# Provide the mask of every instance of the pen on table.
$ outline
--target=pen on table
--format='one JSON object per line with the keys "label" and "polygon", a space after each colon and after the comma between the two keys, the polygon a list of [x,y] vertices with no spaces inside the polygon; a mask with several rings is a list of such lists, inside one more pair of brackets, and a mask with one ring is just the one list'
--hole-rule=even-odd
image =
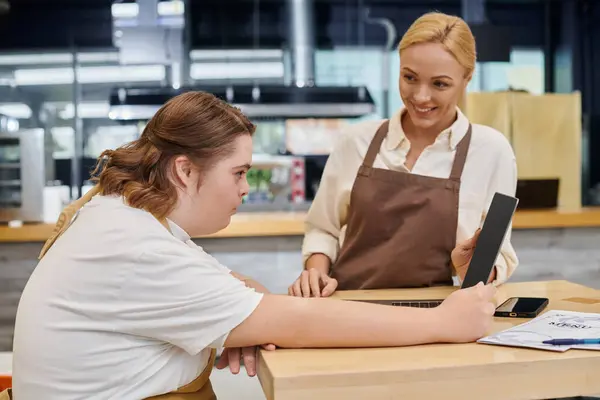
{"label": "pen on table", "polygon": [[569,338],[563,339],[555,339],[543,341],[543,344],[556,345],[576,345],[593,344],[600,345],[600,338],[577,339]]}

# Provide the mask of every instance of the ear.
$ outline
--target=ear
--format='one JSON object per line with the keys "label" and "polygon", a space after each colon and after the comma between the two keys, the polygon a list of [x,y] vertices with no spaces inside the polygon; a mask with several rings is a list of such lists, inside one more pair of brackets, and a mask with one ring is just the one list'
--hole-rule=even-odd
{"label": "ear", "polygon": [[185,187],[189,187],[193,183],[194,167],[191,161],[187,157],[183,156],[177,156],[174,160],[174,171],[176,175],[175,179]]}
{"label": "ear", "polygon": [[473,72],[469,72],[465,77],[465,88],[467,87],[471,80],[473,76]]}

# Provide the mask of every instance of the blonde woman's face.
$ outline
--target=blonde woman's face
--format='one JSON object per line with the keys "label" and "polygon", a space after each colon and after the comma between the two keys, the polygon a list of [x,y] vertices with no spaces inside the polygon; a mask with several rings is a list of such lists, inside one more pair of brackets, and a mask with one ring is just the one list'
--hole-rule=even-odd
{"label": "blonde woman's face", "polygon": [[411,120],[414,126],[422,129],[435,128],[444,129],[448,126],[438,126],[453,119],[456,107],[471,77],[466,76],[466,71],[450,53],[439,43],[423,43],[410,46],[400,53],[400,73],[399,86],[401,99],[406,107]]}

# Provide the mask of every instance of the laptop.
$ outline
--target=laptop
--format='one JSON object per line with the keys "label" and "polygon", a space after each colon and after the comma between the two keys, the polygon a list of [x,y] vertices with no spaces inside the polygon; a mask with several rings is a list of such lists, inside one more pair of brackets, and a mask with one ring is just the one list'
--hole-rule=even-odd
{"label": "laptop", "polygon": [[[461,286],[462,289],[474,286],[481,282],[487,282],[491,274],[519,201],[517,198],[499,193],[495,193],[478,239],[477,244],[472,257],[469,269]],[[439,306],[445,299],[421,299],[417,300],[403,299],[377,300],[358,300],[350,299],[348,300],[396,306],[403,306],[423,308],[431,308]]]}
{"label": "laptop", "polygon": [[551,209],[557,208],[558,204],[559,188],[559,178],[543,178],[541,179],[519,179],[517,183],[516,196],[519,200],[518,209],[520,210]]}

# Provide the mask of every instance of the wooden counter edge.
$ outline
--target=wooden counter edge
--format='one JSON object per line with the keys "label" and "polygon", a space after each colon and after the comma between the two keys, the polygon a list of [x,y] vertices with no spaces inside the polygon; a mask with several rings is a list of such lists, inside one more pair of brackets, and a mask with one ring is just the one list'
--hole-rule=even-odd
{"label": "wooden counter edge", "polygon": [[[260,350],[258,377],[268,398],[320,399],[343,398],[391,398],[394,394],[403,393],[408,397],[462,399],[466,380],[471,382],[469,398],[501,399],[508,398],[567,398],[597,394],[600,390],[600,381],[592,378],[600,363],[600,354],[595,351],[584,351],[560,353],[486,345],[477,349],[486,355],[469,359],[472,350],[482,345],[475,343],[458,344],[438,344],[415,346],[401,357],[393,348],[389,354],[387,349],[351,349],[348,356],[340,356],[339,351],[348,352],[343,349],[308,349],[294,355]],[[563,309],[560,303],[570,301],[566,298],[579,293],[583,296],[596,297],[599,291],[590,287],[564,280],[530,281],[509,283],[500,287],[499,294],[504,298],[515,296],[528,290],[534,296],[546,295],[554,305],[548,309]],[[335,297],[345,299],[417,298],[443,298],[453,287],[436,287],[438,288],[337,291]],[[444,356],[441,363],[434,362],[440,351],[439,347],[454,348],[452,352],[443,354],[455,358],[459,355],[464,361],[456,365]],[[407,368],[414,356],[433,360],[432,364],[421,364]],[[392,365],[386,360],[381,364],[376,361],[379,356],[395,358],[401,361]],[[363,358],[371,362],[354,364],[349,369],[343,365]],[[498,320],[495,329],[504,330],[509,326]],[[576,306],[572,310],[585,311]],[[514,321],[514,326],[522,322]]]}
{"label": "wooden counter edge", "polygon": [[[241,213],[234,216],[229,226],[222,231],[204,237],[213,238],[265,237],[272,236],[298,236],[304,234],[304,226],[305,212],[275,212],[253,213]],[[571,211],[548,210],[532,211],[517,211],[513,221],[513,229],[541,229],[564,228],[593,227],[600,227],[600,207],[590,207]],[[0,242],[43,242],[49,237],[54,227],[54,224],[26,224],[21,227],[11,228],[4,226],[0,226]]]}

